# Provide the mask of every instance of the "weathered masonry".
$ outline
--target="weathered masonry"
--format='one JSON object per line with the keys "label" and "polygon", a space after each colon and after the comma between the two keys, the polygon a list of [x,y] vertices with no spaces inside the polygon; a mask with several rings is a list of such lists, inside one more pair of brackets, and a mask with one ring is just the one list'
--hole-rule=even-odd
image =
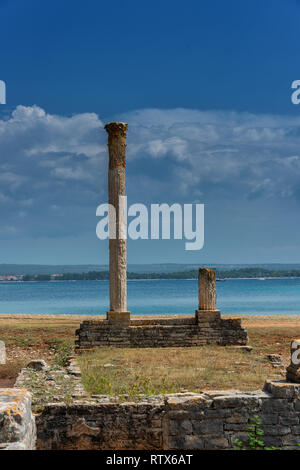
{"label": "weathered masonry", "polygon": [[199,269],[199,304],[194,316],[182,316],[182,318],[166,318],[159,316],[154,320],[135,320],[130,317],[130,313],[127,309],[127,285],[126,270],[127,266],[126,249],[126,238],[123,233],[126,228],[126,221],[124,209],[120,203],[125,193],[126,143],[127,123],[113,122],[105,126],[108,136],[109,167],[108,172],[108,184],[109,204],[115,208],[115,224],[114,236],[110,236],[109,245],[110,293],[110,309],[107,313],[106,320],[92,321],[84,321],[76,333],[78,337],[77,343],[77,350],[89,349],[100,346],[133,347],[145,347],[196,346],[214,343],[222,345],[242,345],[247,343],[247,333],[241,326],[241,319],[222,319],[220,312],[216,307],[216,272],[208,269]]}
{"label": "weathered masonry", "polygon": [[220,311],[216,309],[216,282],[215,271],[203,268],[199,270],[199,305],[194,316],[184,316],[180,318],[165,318],[161,316],[156,319],[146,319],[140,320],[130,319],[129,322],[104,320],[97,321],[84,321],[76,332],[78,336],[77,345],[77,350],[89,349],[102,346],[129,347],[184,347],[199,346],[207,344],[232,345],[243,345],[247,343],[247,332],[242,328],[240,319],[222,319]]}
{"label": "weathered masonry", "polygon": [[258,415],[262,421],[261,427],[264,432],[263,439],[265,446],[275,446],[279,449],[299,449],[300,437],[300,385],[281,382],[266,382],[265,391],[243,392],[218,391],[199,394],[188,393],[152,398],[151,402],[146,400],[134,403],[96,403],[96,396],[93,403],[78,403],[67,406],[63,403],[51,404],[45,406],[41,414],[36,417],[37,429],[37,448],[44,450],[68,449],[113,450],[125,449],[136,450],[141,449],[174,450],[179,449],[228,450],[233,449],[235,438],[246,444],[249,440],[249,426],[254,416]]}
{"label": "weathered masonry", "polygon": [[[295,364],[293,354],[300,341],[292,342],[291,354],[291,362],[294,368],[293,379],[289,380],[289,368],[287,368],[287,380],[275,381],[266,381],[264,389],[250,392],[234,391],[205,391],[198,393],[182,393],[163,396],[141,396],[135,401],[124,401],[117,397],[101,395],[94,395],[90,397],[81,390],[80,380],[75,363],[71,363],[68,368],[60,373],[76,375],[73,402],[69,405],[61,401],[48,403],[40,402],[40,394],[32,401],[38,411],[35,417],[35,423],[30,408],[30,394],[22,387],[32,388],[32,371],[27,368],[22,370],[15,385],[22,388],[0,390],[0,449],[32,449],[36,445],[37,450],[137,450],[141,449],[158,450],[198,449],[209,450],[229,450],[234,448],[236,438],[245,445],[249,445],[249,426],[257,414],[262,422],[260,426],[264,433],[261,438],[267,447],[274,446],[279,449],[299,449],[300,439],[300,385],[298,379],[299,364]],[[42,385],[54,371],[46,369],[35,372],[35,379]]]}

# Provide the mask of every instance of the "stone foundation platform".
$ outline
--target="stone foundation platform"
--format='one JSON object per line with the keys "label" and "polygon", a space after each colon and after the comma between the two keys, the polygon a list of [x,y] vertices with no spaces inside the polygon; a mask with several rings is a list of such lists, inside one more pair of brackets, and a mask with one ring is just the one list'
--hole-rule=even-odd
{"label": "stone foundation platform", "polygon": [[169,318],[159,317],[156,319],[135,320],[133,319],[127,324],[117,322],[113,323],[107,320],[91,321],[84,321],[76,332],[78,338],[75,342],[77,351],[107,346],[135,348],[170,347],[185,347],[200,346],[208,344],[216,344],[224,346],[229,345],[245,345],[248,339],[246,330],[241,327],[241,319],[222,319],[219,310],[209,311],[201,310],[197,310],[195,316],[178,318]]}

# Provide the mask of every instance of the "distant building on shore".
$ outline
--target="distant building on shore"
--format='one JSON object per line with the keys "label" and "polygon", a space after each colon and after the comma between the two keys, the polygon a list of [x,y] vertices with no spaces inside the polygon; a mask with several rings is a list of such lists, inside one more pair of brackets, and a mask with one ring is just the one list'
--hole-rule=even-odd
{"label": "distant building on shore", "polygon": [[0,281],[15,281],[22,280],[23,276],[21,275],[3,275],[1,276],[0,277]]}

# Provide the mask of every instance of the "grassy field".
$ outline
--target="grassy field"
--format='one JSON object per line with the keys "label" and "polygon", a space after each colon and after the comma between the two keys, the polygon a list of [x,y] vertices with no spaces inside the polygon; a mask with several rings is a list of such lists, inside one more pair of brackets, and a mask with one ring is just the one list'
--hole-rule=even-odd
{"label": "grassy field", "polygon": [[[284,369],[274,369],[265,357],[270,353],[280,353],[284,359],[284,367],[289,363],[289,346],[292,339],[300,336],[300,316],[242,316],[243,326],[247,328],[249,336],[249,344],[254,347],[251,353],[237,350],[232,347],[207,346],[200,348],[130,349],[119,349],[105,348],[92,353],[85,353],[79,357],[83,375],[83,383],[89,393],[125,393],[131,395],[142,393],[158,393],[175,392],[183,390],[195,391],[213,389],[230,389],[251,390],[261,388],[266,378],[284,378]],[[20,368],[33,358],[42,358],[49,362],[54,361],[63,361],[74,345],[75,332],[84,316],[0,315],[0,339],[6,342],[8,360],[6,366],[0,366],[0,386],[12,384]]]}

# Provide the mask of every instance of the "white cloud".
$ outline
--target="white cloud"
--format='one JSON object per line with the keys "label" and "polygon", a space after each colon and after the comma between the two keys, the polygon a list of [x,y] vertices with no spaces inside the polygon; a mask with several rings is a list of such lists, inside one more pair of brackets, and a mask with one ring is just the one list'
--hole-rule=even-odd
{"label": "white cloud", "polygon": [[51,171],[51,174],[59,178],[69,180],[84,180],[91,179],[93,175],[87,173],[83,171],[83,169],[79,167],[75,168],[60,168],[58,167]]}
{"label": "white cloud", "polygon": [[[199,185],[204,193],[218,185],[230,196],[233,192],[234,187],[239,187],[241,196],[271,196],[290,197],[298,183],[300,175],[300,162],[297,155],[300,144],[300,116],[258,115],[246,113],[214,111],[202,111],[182,109],[164,110],[148,109],[137,111],[122,115],[121,119],[129,122],[128,151],[129,160],[134,160],[139,158],[168,159],[178,167],[178,173],[175,169],[172,174],[174,184],[184,192],[199,191]],[[278,191],[278,185],[286,186],[284,190]]]}
{"label": "white cloud", "polygon": [[[127,168],[128,194],[141,202],[145,200],[164,201],[169,197],[183,202],[217,200],[243,198],[300,198],[299,184],[300,172],[300,116],[256,115],[247,113],[177,109],[164,110],[144,109],[117,116],[117,120],[121,120],[129,123],[127,152],[128,164]],[[49,226],[54,231],[77,232],[85,229],[85,220],[94,223],[93,217],[98,204],[107,200],[107,135],[103,128],[104,124],[95,113],[83,113],[68,117],[49,114],[37,106],[28,107],[18,106],[8,118],[0,120],[0,151],[1,215],[8,227],[14,227],[14,215],[23,214],[22,208],[26,208],[26,217],[18,217],[24,221],[24,230],[49,231]],[[51,217],[55,212],[55,206],[63,210],[65,223],[54,226]],[[15,203],[15,214],[11,209],[11,202]]]}

